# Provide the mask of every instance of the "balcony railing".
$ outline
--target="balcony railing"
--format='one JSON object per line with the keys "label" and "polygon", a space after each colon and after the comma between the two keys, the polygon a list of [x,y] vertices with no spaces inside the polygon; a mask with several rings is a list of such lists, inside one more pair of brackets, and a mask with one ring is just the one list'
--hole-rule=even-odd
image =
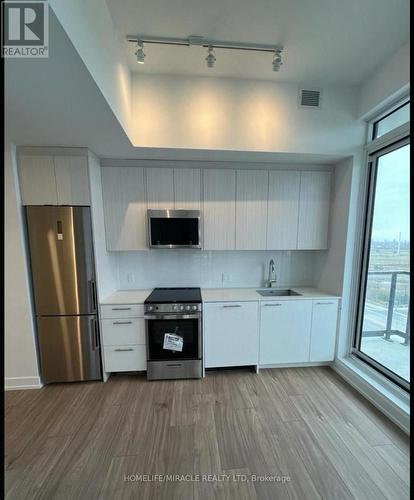
{"label": "balcony railing", "polygon": [[[368,271],[368,279],[372,276],[383,276],[390,275],[391,277],[388,301],[383,307],[379,306],[384,312],[386,308],[386,324],[385,329],[375,330],[364,330],[363,335],[365,337],[369,337],[384,336],[385,340],[390,340],[391,335],[396,335],[402,337],[404,340],[404,345],[410,345],[410,299],[408,302],[407,313],[407,317],[404,330],[397,328],[393,328],[393,320],[395,308],[396,295],[398,276],[401,275],[406,275],[410,276],[410,271]],[[370,320],[370,312],[366,311],[365,314],[365,319]],[[367,297],[366,302],[366,307],[370,301]]]}

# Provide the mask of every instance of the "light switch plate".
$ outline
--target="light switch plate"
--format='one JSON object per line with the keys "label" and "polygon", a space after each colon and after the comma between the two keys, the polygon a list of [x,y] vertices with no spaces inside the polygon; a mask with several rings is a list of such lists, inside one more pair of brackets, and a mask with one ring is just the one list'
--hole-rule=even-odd
{"label": "light switch plate", "polygon": [[127,279],[128,283],[132,284],[135,283],[135,275],[132,273],[128,273],[127,275]]}
{"label": "light switch plate", "polygon": [[222,281],[225,282],[231,281],[232,277],[232,275],[228,273],[222,273]]}

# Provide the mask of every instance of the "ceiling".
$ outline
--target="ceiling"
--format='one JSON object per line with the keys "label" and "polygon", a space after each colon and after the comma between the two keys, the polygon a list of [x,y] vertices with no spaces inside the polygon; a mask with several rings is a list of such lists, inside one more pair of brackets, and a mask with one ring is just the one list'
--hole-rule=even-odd
{"label": "ceiling", "polygon": [[83,63],[64,30],[51,9],[49,16],[49,38],[52,49],[49,57],[44,59],[5,59],[5,119],[7,140],[20,146],[75,147],[88,147],[100,157],[115,158],[193,160],[253,162],[335,164],[344,157],[340,155],[328,155],[233,151],[222,151],[158,148],[139,148],[132,145],[86,67]]}
{"label": "ceiling", "polygon": [[[115,0],[106,0],[117,32],[122,41],[130,69],[135,72],[261,79],[319,85],[355,85],[363,81],[378,66],[409,40],[409,0],[202,0]],[[134,44],[124,41],[127,34],[139,34],[158,36],[187,37],[191,35],[199,35],[218,40],[284,45],[283,66],[278,74],[271,70],[271,54],[251,53],[221,50],[216,50],[217,63],[213,69],[207,69],[205,61],[206,49],[198,47],[174,47],[151,45],[144,47],[147,55],[144,65],[137,65],[134,54]]]}

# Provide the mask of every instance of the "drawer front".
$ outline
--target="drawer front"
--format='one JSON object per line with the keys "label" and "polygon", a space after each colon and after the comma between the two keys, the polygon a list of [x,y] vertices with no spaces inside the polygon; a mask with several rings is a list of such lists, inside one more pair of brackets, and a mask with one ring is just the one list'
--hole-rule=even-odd
{"label": "drawer front", "polygon": [[140,371],[146,370],[146,349],[145,345],[133,345],[125,346],[120,345],[118,346],[104,346],[104,363],[106,372]]}
{"label": "drawer front", "polygon": [[101,305],[101,318],[135,318],[144,316],[144,304],[115,304],[113,305]]}
{"label": "drawer front", "polygon": [[117,319],[114,318],[110,319],[101,319],[103,342],[104,346],[119,345],[124,345],[145,344],[145,320],[142,318],[123,318]]}

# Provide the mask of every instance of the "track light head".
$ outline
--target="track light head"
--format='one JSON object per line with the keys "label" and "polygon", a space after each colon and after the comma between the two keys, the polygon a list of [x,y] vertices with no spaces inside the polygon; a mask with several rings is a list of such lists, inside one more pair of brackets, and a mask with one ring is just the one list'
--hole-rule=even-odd
{"label": "track light head", "polygon": [[136,54],[137,63],[142,64],[144,64],[145,61],[144,60],[146,55],[144,52],[144,46],[142,41],[138,41],[136,47],[135,56]]}
{"label": "track light head", "polygon": [[215,64],[216,60],[216,58],[214,52],[214,48],[211,46],[209,46],[208,49],[208,54],[206,58],[208,68],[213,68]]}
{"label": "track light head", "polygon": [[279,71],[281,66],[283,63],[282,62],[281,53],[282,53],[281,49],[276,49],[273,57],[272,66],[273,71],[277,72],[278,71]]}

